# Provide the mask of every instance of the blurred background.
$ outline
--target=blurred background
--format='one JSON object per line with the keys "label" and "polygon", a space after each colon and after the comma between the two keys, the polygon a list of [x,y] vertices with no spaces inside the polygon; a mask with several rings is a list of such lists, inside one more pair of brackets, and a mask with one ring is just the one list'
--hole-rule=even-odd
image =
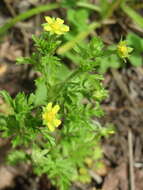
{"label": "blurred background", "polygon": [[[42,30],[41,24],[44,22],[44,16],[59,17],[65,20],[65,23],[70,26],[70,32],[63,37],[63,43],[56,52],[64,61],[68,68],[73,69],[78,63],[78,57],[75,57],[72,50],[77,44],[81,46],[86,46],[89,40],[96,35],[100,36],[106,46],[116,46],[121,40],[126,40],[128,45],[134,49],[130,56],[126,61],[120,59],[116,55],[103,59],[98,72],[105,76],[104,84],[105,88],[109,90],[109,97],[101,104],[105,111],[105,115],[100,122],[103,123],[113,123],[116,129],[116,133],[109,138],[102,141],[103,153],[102,165],[103,167],[95,171],[91,168],[92,183],[88,184],[78,184],[74,185],[73,189],[93,190],[99,189],[106,190],[143,190],[143,96],[143,0],[0,0],[0,90],[6,90],[14,97],[18,92],[23,91],[28,94],[34,90],[34,80],[36,76],[30,65],[16,65],[16,58],[23,56],[29,56],[34,50],[32,38],[32,34],[39,35]],[[10,142],[0,138],[0,189],[25,190],[50,190],[55,189],[45,175],[38,177],[31,172],[31,168],[27,165],[13,166],[14,167],[5,165],[5,156],[10,147]],[[0,99],[0,113],[7,109],[2,99]]]}

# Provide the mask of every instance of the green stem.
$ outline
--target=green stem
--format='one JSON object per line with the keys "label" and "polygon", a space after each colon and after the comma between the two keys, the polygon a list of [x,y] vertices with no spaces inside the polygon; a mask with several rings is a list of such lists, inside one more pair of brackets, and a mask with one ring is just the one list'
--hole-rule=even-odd
{"label": "green stem", "polygon": [[87,30],[80,33],[76,36],[70,41],[69,41],[60,47],[57,51],[58,54],[63,54],[71,49],[78,43],[87,37],[91,32],[92,31],[96,28],[100,27],[102,25],[100,24],[96,22],[97,23],[93,22],[95,23],[90,24]]}
{"label": "green stem", "polygon": [[101,12],[101,10],[99,6],[88,3],[84,2],[77,2],[77,6],[81,7],[86,8],[97,11],[97,12]]}
{"label": "green stem", "polygon": [[51,4],[42,5],[27,11],[7,21],[8,22],[1,27],[0,28],[0,36],[5,34],[7,31],[9,29],[14,26],[17,22],[22,21],[29,18],[42,12],[59,8],[59,4],[55,3]]}

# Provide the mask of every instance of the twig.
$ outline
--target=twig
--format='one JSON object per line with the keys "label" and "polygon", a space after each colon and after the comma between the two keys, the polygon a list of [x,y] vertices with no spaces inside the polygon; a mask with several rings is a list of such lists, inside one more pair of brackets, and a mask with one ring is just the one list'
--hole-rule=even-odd
{"label": "twig", "polygon": [[15,11],[8,0],[4,0],[5,3],[9,11],[14,18],[16,15]]}
{"label": "twig", "polygon": [[[29,56],[29,40],[27,36],[27,32],[26,32],[25,28],[20,28],[21,31],[23,35],[24,39],[25,54],[25,56]],[[17,17],[16,13],[14,9],[11,5],[8,0],[4,0],[5,3],[9,11],[13,17]]]}
{"label": "twig", "polygon": [[86,188],[84,184],[83,186],[83,184],[79,182],[75,182],[74,185],[80,189],[83,190],[87,190],[87,188]]}
{"label": "twig", "polygon": [[137,32],[141,35],[143,35],[143,28],[140,27],[132,23],[129,23],[128,25],[130,29],[134,31],[135,32]]}
{"label": "twig", "polygon": [[134,167],[133,152],[133,146],[132,133],[130,129],[128,132],[128,140],[129,154],[129,165],[130,179],[130,188],[131,190],[135,190],[135,182],[134,171]]}
{"label": "twig", "polygon": [[102,177],[97,174],[93,171],[91,170],[89,170],[89,173],[92,178],[98,183],[96,184],[101,184],[103,180],[102,181]]}

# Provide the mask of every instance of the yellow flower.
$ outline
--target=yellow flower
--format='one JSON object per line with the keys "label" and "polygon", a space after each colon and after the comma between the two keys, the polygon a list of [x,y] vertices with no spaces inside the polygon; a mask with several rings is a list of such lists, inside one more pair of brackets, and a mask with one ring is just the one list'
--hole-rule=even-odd
{"label": "yellow flower", "polygon": [[58,35],[64,34],[64,33],[69,31],[69,26],[68,26],[62,23],[64,23],[64,20],[63,20],[59,18],[52,18],[48,16],[46,16],[45,19],[47,22],[48,23],[43,24],[44,28],[44,30],[50,32],[51,34],[55,34],[54,33]]}
{"label": "yellow flower", "polygon": [[61,123],[62,122],[58,119],[57,118],[57,112],[58,112],[60,108],[59,105],[54,105],[56,106],[52,107],[52,103],[50,101],[47,106],[43,108],[42,118],[43,120],[43,124],[47,126],[48,126],[48,127],[50,131],[54,131],[56,127],[58,127]]}
{"label": "yellow flower", "polygon": [[120,57],[124,59],[124,58],[128,58],[129,57],[129,53],[131,53],[133,49],[134,48],[131,48],[127,46],[127,42],[125,41],[120,41],[117,47],[117,50]]}

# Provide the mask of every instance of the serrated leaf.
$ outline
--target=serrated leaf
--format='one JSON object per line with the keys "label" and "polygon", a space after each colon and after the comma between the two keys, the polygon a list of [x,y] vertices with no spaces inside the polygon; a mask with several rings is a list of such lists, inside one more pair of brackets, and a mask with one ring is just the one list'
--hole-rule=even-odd
{"label": "serrated leaf", "polygon": [[34,104],[35,100],[35,95],[32,93],[31,93],[28,99],[28,105]]}
{"label": "serrated leaf", "polygon": [[28,104],[26,95],[23,93],[18,93],[16,97],[15,98],[15,102],[14,109],[16,113],[20,114],[21,112],[22,116],[24,112],[25,113],[29,111],[30,111],[31,108]]}
{"label": "serrated leaf", "polygon": [[47,87],[43,79],[42,78],[38,78],[40,79],[36,80],[36,86],[37,88],[35,94],[35,103],[34,101],[35,106],[43,105],[46,101],[47,99]]}
{"label": "serrated leaf", "polygon": [[20,162],[25,161],[26,161],[27,157],[25,152],[19,150],[15,150],[17,151],[10,152],[8,156],[7,161],[9,164],[13,164],[14,165]]}
{"label": "serrated leaf", "polygon": [[107,57],[103,57],[101,60],[100,67],[99,69],[100,73],[104,73],[110,68],[118,68],[122,65],[121,64],[117,56],[118,55],[111,55]]}
{"label": "serrated leaf", "polygon": [[3,97],[7,104],[9,104],[12,108],[13,106],[13,100],[7,91],[3,90],[4,91],[0,91],[0,95]]}
{"label": "serrated leaf", "polygon": [[31,59],[28,57],[18,57],[16,60],[16,64],[30,64],[31,63]]}

